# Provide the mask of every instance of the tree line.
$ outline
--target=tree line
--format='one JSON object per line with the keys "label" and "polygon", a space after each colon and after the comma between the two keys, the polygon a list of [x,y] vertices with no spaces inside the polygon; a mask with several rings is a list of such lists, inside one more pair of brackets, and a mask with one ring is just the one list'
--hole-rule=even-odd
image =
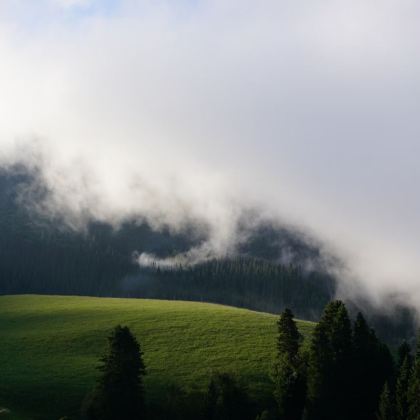
{"label": "tree line", "polygon": [[101,375],[95,387],[83,403],[82,411],[84,418],[91,420],[190,419],[217,420],[330,420],[345,419],[384,420],[420,420],[420,344],[414,355],[406,341],[401,344],[396,355],[392,355],[388,347],[380,341],[360,312],[352,323],[346,307],[341,300],[328,303],[309,340],[304,341],[298,329],[291,310],[285,309],[279,317],[276,356],[272,371],[272,399],[266,402],[266,406],[254,400],[239,379],[226,372],[216,373],[211,377],[205,394],[189,394],[179,389],[174,389],[168,393],[166,401],[158,405],[151,405],[146,403],[143,379],[147,371],[143,361],[143,353],[139,343],[127,327],[117,326],[108,339],[109,344],[107,352],[101,360]]}
{"label": "tree line", "polygon": [[157,298],[214,302],[268,312],[277,313],[286,307],[290,307],[299,317],[307,319],[318,319],[324,306],[335,295],[335,282],[331,277],[314,271],[308,272],[297,266],[274,263],[263,259],[248,257],[238,257],[234,258],[215,259],[193,266],[184,266],[180,265],[167,268],[156,266],[143,270],[131,288],[130,296],[139,297]]}

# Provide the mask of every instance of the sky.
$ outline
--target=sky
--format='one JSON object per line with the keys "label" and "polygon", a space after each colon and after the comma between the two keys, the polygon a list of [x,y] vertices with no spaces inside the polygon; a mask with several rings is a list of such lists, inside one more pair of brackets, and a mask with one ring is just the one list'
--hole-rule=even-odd
{"label": "sky", "polygon": [[61,215],[73,228],[80,228],[88,220],[101,220],[116,224],[131,218],[149,221],[156,229],[167,226],[180,231],[192,222],[206,227],[209,233],[206,248],[220,256],[235,247],[237,222],[244,209],[255,208],[264,216],[301,230],[322,243],[325,254],[334,254],[346,262],[337,274],[348,293],[366,294],[378,303],[391,294],[420,307],[420,114],[420,5],[415,0],[333,0],[201,1],[1,0],[0,9],[0,162],[4,167],[20,161],[37,168],[52,194],[42,208],[53,215]]}

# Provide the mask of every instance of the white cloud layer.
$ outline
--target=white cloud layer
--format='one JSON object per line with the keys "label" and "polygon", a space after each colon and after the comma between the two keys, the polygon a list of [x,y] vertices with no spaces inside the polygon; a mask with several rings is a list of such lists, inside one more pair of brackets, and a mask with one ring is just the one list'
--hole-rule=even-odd
{"label": "white cloud layer", "polygon": [[92,0],[51,0],[52,3],[59,6],[59,7],[70,8],[68,7],[83,6],[87,6],[91,4],[92,2]]}
{"label": "white cloud layer", "polygon": [[361,280],[372,297],[379,299],[390,293],[402,293],[408,301],[420,305],[420,169],[420,50],[419,3],[411,0],[299,1],[292,0],[257,2],[251,0],[171,2],[128,1],[119,3],[118,13],[94,13],[67,20],[65,15],[51,11],[40,29],[26,8],[15,8],[19,1],[5,0],[0,7],[0,142],[3,162],[28,158],[27,149],[15,145],[33,143],[44,152],[44,178],[54,192],[49,209],[64,213],[73,225],[88,217],[116,222],[135,215],[158,225],[167,224],[179,229],[192,219],[210,227],[212,247],[222,253],[232,246],[235,223],[242,208],[260,204],[266,213],[311,232],[348,263],[347,286],[352,279]]}

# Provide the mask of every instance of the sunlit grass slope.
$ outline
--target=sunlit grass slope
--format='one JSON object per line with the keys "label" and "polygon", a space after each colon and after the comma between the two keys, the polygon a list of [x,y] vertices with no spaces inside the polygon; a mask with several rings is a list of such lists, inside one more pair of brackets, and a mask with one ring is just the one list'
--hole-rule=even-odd
{"label": "sunlit grass slope", "polygon": [[[50,296],[2,296],[0,300],[0,405],[22,414],[22,418],[35,418],[56,419],[60,416],[77,414],[83,397],[92,386],[98,373],[95,368],[106,345],[106,338],[111,328],[117,324],[122,324],[130,327],[141,343],[148,372],[146,383],[148,398],[156,400],[161,397],[162,391],[170,383],[190,389],[204,389],[212,371],[228,371],[238,374],[250,387],[252,393],[267,393],[269,380],[268,376],[274,358],[277,316],[212,304],[172,301]],[[299,321],[299,328],[304,335],[310,334],[314,323]]]}

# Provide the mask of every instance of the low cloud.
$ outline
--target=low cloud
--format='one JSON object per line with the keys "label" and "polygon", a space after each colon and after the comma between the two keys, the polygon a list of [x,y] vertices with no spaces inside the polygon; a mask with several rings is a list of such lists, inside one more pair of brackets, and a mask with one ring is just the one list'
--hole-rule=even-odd
{"label": "low cloud", "polygon": [[95,12],[69,18],[48,8],[41,26],[34,20],[44,9],[31,13],[6,0],[0,7],[0,142],[3,167],[22,162],[34,168],[49,194],[47,200],[38,204],[39,210],[56,217],[62,217],[77,230],[89,220],[107,221],[117,226],[128,218],[149,222],[156,230],[166,226],[178,232],[193,224],[203,227],[214,255],[223,255],[235,246],[238,220],[247,208],[259,209],[263,217],[296,227],[321,241],[325,255],[332,254],[343,260],[347,270],[337,272],[347,293],[365,295],[377,301],[398,293],[414,305],[420,304],[420,199],[415,186],[420,182],[418,104],[420,89],[419,5],[413,1],[355,1],[348,5],[338,1],[319,2],[271,1],[259,3],[249,1],[147,2],[120,1],[112,14],[104,4]]}
{"label": "low cloud", "polygon": [[59,6],[62,7],[66,8],[78,6],[78,7],[83,6],[85,7],[90,5],[91,3],[92,5],[92,0],[51,0],[51,3]]}

